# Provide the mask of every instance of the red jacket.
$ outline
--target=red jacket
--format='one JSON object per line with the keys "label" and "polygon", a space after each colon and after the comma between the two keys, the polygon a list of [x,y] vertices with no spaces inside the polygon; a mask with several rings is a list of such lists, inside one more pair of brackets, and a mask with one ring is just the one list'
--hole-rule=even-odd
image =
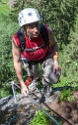
{"label": "red jacket", "polygon": [[[37,61],[41,60],[47,55],[50,53],[50,48],[47,46],[49,45],[45,46],[36,50],[32,52],[27,52],[25,51],[21,52],[21,54],[23,58],[27,58],[32,61]],[[37,38],[28,39],[30,38],[26,36],[25,35],[26,43],[26,48],[29,49],[33,49],[31,48],[42,46],[40,45],[45,44],[45,42],[42,38],[40,34]],[[19,48],[20,46],[20,42],[18,36],[18,35],[16,32],[13,37],[14,38],[16,43]]]}

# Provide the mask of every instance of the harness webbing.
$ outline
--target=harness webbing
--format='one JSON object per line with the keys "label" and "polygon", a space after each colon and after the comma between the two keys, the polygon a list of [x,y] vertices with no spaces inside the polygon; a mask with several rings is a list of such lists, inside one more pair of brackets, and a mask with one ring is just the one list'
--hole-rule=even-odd
{"label": "harness webbing", "polygon": [[23,51],[29,52],[33,52],[37,50],[46,46],[46,44],[42,44],[41,46],[34,47],[30,49],[27,48]]}
{"label": "harness webbing", "polygon": [[25,47],[25,40],[24,35],[21,28],[18,30],[18,37],[20,41],[21,49],[21,51],[24,51]]}

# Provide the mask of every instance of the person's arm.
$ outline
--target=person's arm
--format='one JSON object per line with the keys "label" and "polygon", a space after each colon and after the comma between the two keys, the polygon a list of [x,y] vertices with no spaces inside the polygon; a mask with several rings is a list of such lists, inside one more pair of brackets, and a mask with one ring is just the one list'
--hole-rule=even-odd
{"label": "person's arm", "polygon": [[26,95],[27,92],[28,94],[28,90],[24,83],[22,71],[21,60],[20,59],[21,55],[21,51],[19,47],[18,48],[13,38],[12,40],[12,49],[13,59],[15,71],[19,81],[21,85],[21,93]]}
{"label": "person's arm", "polygon": [[49,27],[48,29],[49,41],[49,45],[52,50],[52,55],[54,62],[54,72],[59,69],[58,62],[58,46],[55,40],[51,29]]}

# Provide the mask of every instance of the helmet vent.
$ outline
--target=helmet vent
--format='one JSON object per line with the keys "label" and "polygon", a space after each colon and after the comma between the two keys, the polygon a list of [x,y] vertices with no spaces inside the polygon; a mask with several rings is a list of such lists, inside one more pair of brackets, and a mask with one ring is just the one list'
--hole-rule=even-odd
{"label": "helmet vent", "polygon": [[32,16],[32,13],[28,13],[28,16]]}

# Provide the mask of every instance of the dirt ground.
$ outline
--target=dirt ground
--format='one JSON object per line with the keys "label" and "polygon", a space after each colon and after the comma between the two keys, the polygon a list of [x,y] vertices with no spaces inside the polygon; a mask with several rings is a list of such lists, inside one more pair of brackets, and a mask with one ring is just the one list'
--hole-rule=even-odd
{"label": "dirt ground", "polygon": [[[54,114],[55,118],[59,121],[63,120],[61,121],[63,121],[62,124],[65,125],[78,125],[78,90],[76,91],[75,92],[74,90],[73,95],[76,99],[75,101],[71,102],[68,101],[62,102],[61,103],[57,97],[52,103],[50,102],[49,101],[48,105],[54,112],[59,113],[55,115],[55,113],[52,112],[52,114]],[[57,115],[59,114],[59,116]]]}

